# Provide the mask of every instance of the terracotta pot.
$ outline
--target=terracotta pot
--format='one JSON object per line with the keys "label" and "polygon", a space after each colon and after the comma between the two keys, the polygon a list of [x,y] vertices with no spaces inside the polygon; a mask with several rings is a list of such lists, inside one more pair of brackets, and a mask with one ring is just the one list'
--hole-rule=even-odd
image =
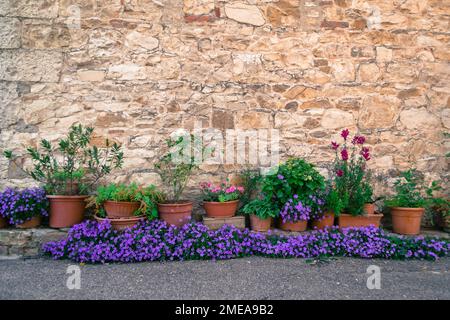
{"label": "terracotta pot", "polygon": [[207,217],[214,218],[222,218],[231,217],[235,216],[239,203],[239,199],[234,201],[222,202],[204,202],[203,204]]}
{"label": "terracotta pot", "polygon": [[272,221],[272,219],[271,217],[264,219],[262,219],[255,215],[250,215],[250,225],[252,230],[262,232],[266,232],[270,229]]}
{"label": "terracotta pot", "polygon": [[380,227],[380,221],[383,216],[382,214],[363,215],[357,216],[353,216],[349,214],[341,214],[338,218],[338,222],[339,228],[356,227],[367,227],[371,225],[372,225],[376,227]]}
{"label": "terracotta pot", "polygon": [[302,232],[306,230],[307,228],[307,223],[308,221],[287,222],[280,221],[280,229],[284,230],[285,231],[289,231]]}
{"label": "terracotta pot", "polygon": [[189,222],[191,218],[193,207],[193,203],[189,201],[181,201],[177,203],[162,203],[158,204],[158,211],[161,219],[167,223],[175,226],[180,227]]}
{"label": "terracotta pot", "polygon": [[140,206],[140,202],[125,202],[109,201],[105,201],[103,205],[104,208],[106,212],[108,218],[117,218],[132,217],[134,216],[134,212],[138,210]]}
{"label": "terracotta pot", "polygon": [[53,228],[63,228],[70,227],[83,221],[85,208],[86,205],[85,200],[88,196],[71,196],[49,195],[47,197],[50,203],[49,222],[49,226]]}
{"label": "terracotta pot", "polygon": [[109,221],[113,229],[116,230],[121,231],[134,226],[140,222],[141,221],[146,219],[145,215],[134,217],[110,218],[101,218],[96,215],[94,217],[96,221],[101,222],[105,221]]}
{"label": "terracotta pot", "polygon": [[5,228],[8,226],[8,222],[7,219],[6,219],[2,217],[0,217],[0,229]]}
{"label": "terracotta pot", "polygon": [[375,214],[375,204],[373,203],[368,203],[364,204],[363,210],[367,215],[371,215]]}
{"label": "terracotta pot", "polygon": [[36,216],[34,217],[33,217],[29,220],[24,222],[24,223],[16,225],[17,228],[24,229],[36,228],[36,227],[40,226],[41,222],[41,216]]}
{"label": "terracotta pot", "polygon": [[422,217],[424,213],[424,208],[409,208],[395,207],[391,207],[390,210],[392,218],[392,224],[393,232],[400,234],[407,235],[416,235],[420,233],[421,221]]}
{"label": "terracotta pot", "polygon": [[315,219],[312,221],[312,225],[313,229],[321,230],[327,228],[331,228],[334,224],[334,217],[335,217],[333,213],[327,213],[321,218],[323,219]]}

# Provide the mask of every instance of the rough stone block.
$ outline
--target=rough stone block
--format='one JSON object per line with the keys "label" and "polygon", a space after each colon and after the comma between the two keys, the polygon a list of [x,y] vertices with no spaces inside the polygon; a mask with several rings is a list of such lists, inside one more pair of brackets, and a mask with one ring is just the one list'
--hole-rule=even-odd
{"label": "rough stone block", "polygon": [[0,15],[9,16],[14,16],[28,18],[56,18],[58,14],[58,6],[59,2],[54,0],[2,0],[0,3]]}
{"label": "rough stone block", "polygon": [[62,66],[62,53],[55,51],[34,50],[36,51],[19,50],[15,51],[8,50],[4,51],[0,51],[0,80],[11,81],[54,82],[59,81],[59,76]]}
{"label": "rough stone block", "polygon": [[236,217],[226,218],[212,218],[204,217],[203,219],[203,223],[208,227],[211,229],[216,230],[226,224],[228,225],[232,225],[240,229],[244,229],[245,227],[245,217],[243,216],[234,216]]}
{"label": "rough stone block", "polygon": [[15,48],[19,48],[21,43],[20,35],[21,25],[20,20],[16,18],[0,17],[0,48],[9,48],[7,49]]}

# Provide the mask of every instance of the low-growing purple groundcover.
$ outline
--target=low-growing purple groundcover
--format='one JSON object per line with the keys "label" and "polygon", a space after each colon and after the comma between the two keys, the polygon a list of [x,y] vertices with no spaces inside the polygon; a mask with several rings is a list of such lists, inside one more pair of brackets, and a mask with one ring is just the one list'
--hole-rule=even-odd
{"label": "low-growing purple groundcover", "polygon": [[78,262],[93,263],[207,259],[228,259],[254,255],[268,257],[291,258],[291,257],[308,258],[332,256],[342,256],[368,258],[405,259],[411,258],[435,260],[439,257],[448,256],[450,251],[450,242],[433,238],[415,237],[414,238],[390,236],[380,229],[374,227],[339,229],[335,228],[320,230],[293,236],[255,233],[247,229],[241,230],[231,226],[224,226],[218,230],[212,230],[200,223],[190,223],[178,229],[159,220],[144,222],[123,232],[114,231],[107,221],[100,223],[93,221],[87,221],[73,227],[66,238],[59,241],[43,244],[43,251],[55,259],[67,258]]}

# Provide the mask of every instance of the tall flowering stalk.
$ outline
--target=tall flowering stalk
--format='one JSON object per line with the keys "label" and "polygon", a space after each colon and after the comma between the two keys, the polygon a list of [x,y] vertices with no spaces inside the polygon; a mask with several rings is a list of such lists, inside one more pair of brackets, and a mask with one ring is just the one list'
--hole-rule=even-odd
{"label": "tall flowering stalk", "polygon": [[6,189],[0,193],[0,216],[8,220],[9,224],[14,225],[22,224],[36,216],[48,216],[48,203],[45,191],[41,188],[30,188],[21,190],[10,188]]}
{"label": "tall flowering stalk", "polygon": [[335,159],[333,163],[333,170],[331,180],[331,196],[341,201],[340,209],[353,215],[362,215],[364,204],[371,201],[372,195],[372,189],[369,183],[370,178],[370,174],[367,168],[367,163],[371,158],[369,149],[365,144],[366,140],[364,136],[356,135],[352,138],[349,137],[350,133],[347,128],[340,133],[343,141],[341,144],[334,141],[331,142],[331,147],[335,152]]}

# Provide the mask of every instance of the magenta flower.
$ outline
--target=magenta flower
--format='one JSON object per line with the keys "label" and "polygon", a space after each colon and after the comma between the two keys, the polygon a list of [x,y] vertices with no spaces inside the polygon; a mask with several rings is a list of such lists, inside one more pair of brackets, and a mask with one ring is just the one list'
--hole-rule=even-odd
{"label": "magenta flower", "polygon": [[349,130],[348,129],[344,129],[343,131],[342,129],[341,135],[344,139],[345,140],[346,140],[349,134]]}
{"label": "magenta flower", "polygon": [[369,148],[365,147],[363,147],[361,151],[361,154],[366,161],[370,160],[370,157]]}
{"label": "magenta flower", "polygon": [[342,160],[347,161],[349,156],[348,153],[347,149],[343,149],[341,152],[341,154]]}
{"label": "magenta flower", "polygon": [[336,175],[339,177],[342,177],[344,173],[343,170],[340,169],[336,171]]}
{"label": "magenta flower", "polygon": [[334,141],[332,141],[331,144],[331,146],[333,150],[337,150],[339,148],[339,144]]}
{"label": "magenta flower", "polygon": [[363,136],[356,136],[352,139],[352,143],[355,144],[357,144],[361,145],[365,143],[365,137]]}

